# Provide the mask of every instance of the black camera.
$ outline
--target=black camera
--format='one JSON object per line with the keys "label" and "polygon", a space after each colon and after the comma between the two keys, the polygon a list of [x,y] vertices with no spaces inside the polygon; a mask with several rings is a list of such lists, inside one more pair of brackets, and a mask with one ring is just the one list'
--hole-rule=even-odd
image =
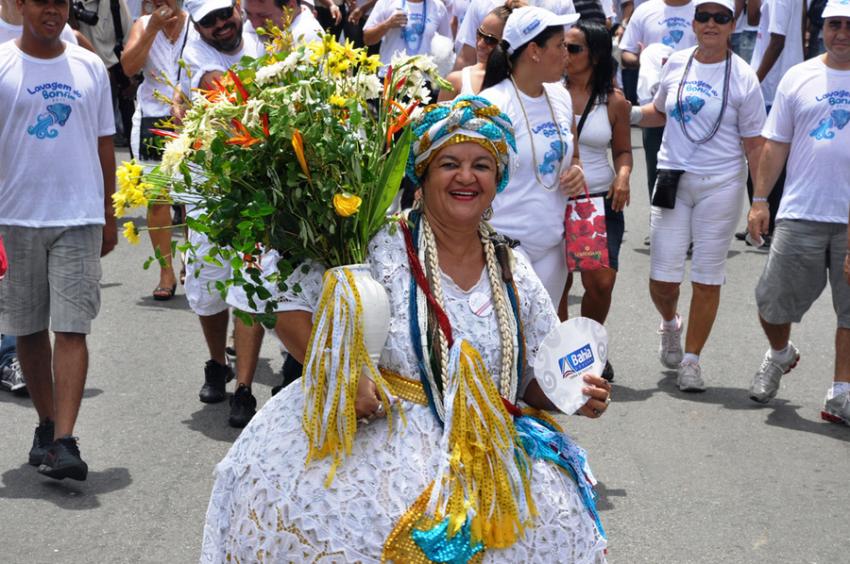
{"label": "black camera", "polygon": [[99,17],[96,11],[86,9],[81,1],[78,0],[72,3],[71,7],[71,11],[76,19],[80,22],[92,26],[98,25]]}

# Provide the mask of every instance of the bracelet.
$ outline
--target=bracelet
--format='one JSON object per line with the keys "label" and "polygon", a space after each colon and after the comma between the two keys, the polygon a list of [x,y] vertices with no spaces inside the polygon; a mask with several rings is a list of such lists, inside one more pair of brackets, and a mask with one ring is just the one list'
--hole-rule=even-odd
{"label": "bracelet", "polygon": [[642,111],[640,106],[633,106],[630,111],[630,125],[635,125],[635,126],[639,124],[643,117]]}
{"label": "bracelet", "polygon": [[752,199],[752,203],[756,203],[761,202],[766,203],[768,202],[768,198],[764,197],[753,197]]}
{"label": "bracelet", "polygon": [[578,168],[581,172],[583,176],[584,174],[583,168],[580,165],[576,164],[574,164],[569,167],[571,168]]}

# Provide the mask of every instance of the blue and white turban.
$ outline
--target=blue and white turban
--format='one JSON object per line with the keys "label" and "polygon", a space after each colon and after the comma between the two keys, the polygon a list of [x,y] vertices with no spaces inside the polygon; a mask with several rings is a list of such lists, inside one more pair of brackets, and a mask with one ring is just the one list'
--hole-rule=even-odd
{"label": "blue and white turban", "polygon": [[413,126],[414,139],[407,166],[406,175],[417,184],[421,184],[421,180],[431,160],[441,148],[447,145],[465,142],[474,142],[485,148],[495,157],[498,168],[498,179],[497,192],[502,192],[509,180],[512,154],[517,152],[511,119],[486,99],[478,96],[461,96],[451,101],[427,106]]}

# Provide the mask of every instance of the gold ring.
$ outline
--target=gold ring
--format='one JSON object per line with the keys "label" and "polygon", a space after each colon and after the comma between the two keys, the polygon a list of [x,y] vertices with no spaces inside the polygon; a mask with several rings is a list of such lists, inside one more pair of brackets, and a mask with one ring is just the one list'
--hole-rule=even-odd
{"label": "gold ring", "polygon": [[605,403],[605,405],[608,406],[611,402],[611,397],[610,395],[606,398]]}

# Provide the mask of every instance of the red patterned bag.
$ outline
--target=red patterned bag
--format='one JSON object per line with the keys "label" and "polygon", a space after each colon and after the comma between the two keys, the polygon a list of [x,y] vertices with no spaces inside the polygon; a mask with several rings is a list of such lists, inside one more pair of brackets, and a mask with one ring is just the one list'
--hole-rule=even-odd
{"label": "red patterned bag", "polygon": [[565,219],[566,254],[569,272],[582,271],[592,271],[609,267],[609,260],[607,242],[607,230],[605,220],[604,196],[590,197],[586,185],[585,194],[569,200],[566,208]]}
{"label": "red patterned bag", "polygon": [[3,243],[2,235],[0,238],[0,280],[4,276],[7,270],[8,263],[7,261],[7,257]]}

